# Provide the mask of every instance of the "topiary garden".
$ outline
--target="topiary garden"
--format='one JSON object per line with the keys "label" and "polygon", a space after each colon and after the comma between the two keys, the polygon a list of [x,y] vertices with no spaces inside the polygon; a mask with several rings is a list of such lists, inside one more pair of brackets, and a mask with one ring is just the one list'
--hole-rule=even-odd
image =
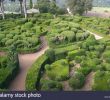
{"label": "topiary garden", "polygon": [[[32,66],[29,71],[27,75],[26,82],[26,89],[29,90],[56,91],[60,91],[64,90],[65,92],[65,81],[70,89],[73,91],[81,90],[85,84],[86,78],[92,71],[95,74],[93,78],[92,90],[109,90],[109,83],[110,59],[109,61],[110,54],[109,49],[110,51],[110,41],[98,40],[96,40],[95,36],[84,30],[85,28],[105,35],[109,34],[109,19],[93,18],[78,16],[58,16],[55,18],[50,14],[36,14],[32,16],[34,17],[30,17],[26,19],[19,18],[17,19],[12,19],[0,20],[0,51],[9,51],[10,46],[14,45],[18,53],[31,53],[40,50],[41,45],[41,41],[40,37],[45,35],[46,39],[48,42],[49,48]],[[8,83],[17,72],[16,72],[19,68],[19,63],[18,59],[17,54],[16,52],[10,52],[8,56],[8,54],[4,56],[0,56],[0,88],[5,89],[8,85]]]}

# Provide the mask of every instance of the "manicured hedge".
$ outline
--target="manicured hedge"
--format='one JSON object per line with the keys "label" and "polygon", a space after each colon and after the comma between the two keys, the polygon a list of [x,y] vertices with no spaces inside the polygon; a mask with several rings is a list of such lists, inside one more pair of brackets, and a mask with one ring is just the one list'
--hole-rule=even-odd
{"label": "manicured hedge", "polygon": [[74,89],[72,90],[76,89],[79,89],[84,85],[85,79],[84,75],[82,73],[78,72],[76,72],[73,78],[72,76],[69,80],[69,82],[70,86]]}
{"label": "manicured hedge", "polygon": [[94,82],[94,84],[92,88],[94,89],[92,90],[99,91],[106,91],[104,90],[109,91],[110,89],[110,72],[108,71],[97,71],[95,75]]}
{"label": "manicured hedge", "polygon": [[45,67],[43,66],[44,64],[44,63],[48,62],[48,59],[46,55],[45,54],[43,55],[37,59],[37,60],[30,69],[27,75],[26,80],[26,90],[35,90],[40,87],[36,86],[36,84],[38,80],[40,71],[42,67]]}
{"label": "manicured hedge", "polygon": [[51,80],[62,81],[68,79],[69,73],[69,65],[67,60],[65,59],[60,59],[62,60],[58,60],[53,63],[52,64],[45,67],[46,71],[46,73]]}
{"label": "manicured hedge", "polygon": [[2,59],[0,59],[0,67],[1,65],[0,70],[0,88],[3,89],[7,89],[10,83],[15,77],[17,74],[19,70],[19,64],[18,55],[15,50],[14,52],[12,51],[10,51],[7,57],[7,58],[2,57]]}

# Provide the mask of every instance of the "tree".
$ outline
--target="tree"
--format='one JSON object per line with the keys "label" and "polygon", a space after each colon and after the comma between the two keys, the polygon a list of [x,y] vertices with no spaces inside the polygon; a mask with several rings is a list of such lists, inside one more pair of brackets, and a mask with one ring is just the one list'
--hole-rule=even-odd
{"label": "tree", "polygon": [[86,13],[90,10],[92,9],[92,4],[93,0],[85,0],[85,11]]}
{"label": "tree", "polygon": [[20,9],[21,15],[23,12],[23,8],[22,3],[23,5],[23,0],[19,0],[20,4]]}
{"label": "tree", "polygon": [[52,0],[50,3],[49,12],[53,14],[55,14],[56,13],[58,8],[56,4],[56,0]]}
{"label": "tree", "polygon": [[3,1],[5,0],[0,0],[0,7],[2,15],[2,18],[5,19],[4,10],[4,6]]}
{"label": "tree", "polygon": [[56,4],[56,0],[37,0],[37,4],[39,9],[41,13],[49,13],[56,14],[58,12],[58,8]]}
{"label": "tree", "polygon": [[30,0],[30,7],[32,10],[33,4],[32,0]]}
{"label": "tree", "polygon": [[27,18],[27,11],[26,4],[26,0],[23,0],[23,5],[25,18]]}
{"label": "tree", "polygon": [[68,0],[68,6],[70,10],[73,14],[77,14],[81,15],[86,11],[87,13],[87,11],[92,9],[92,1],[94,0]]}
{"label": "tree", "polygon": [[37,4],[40,12],[43,13],[48,13],[50,4],[50,0],[37,0]]}

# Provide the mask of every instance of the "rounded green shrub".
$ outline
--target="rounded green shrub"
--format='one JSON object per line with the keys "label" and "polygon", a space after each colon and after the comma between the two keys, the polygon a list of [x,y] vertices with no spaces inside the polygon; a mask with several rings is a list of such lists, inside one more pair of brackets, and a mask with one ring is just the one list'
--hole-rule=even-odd
{"label": "rounded green shrub", "polygon": [[61,91],[62,89],[62,84],[56,81],[48,80],[41,80],[41,90],[44,91]]}
{"label": "rounded green shrub", "polygon": [[79,89],[84,85],[85,79],[85,78],[83,74],[78,72],[79,73],[76,72],[74,77],[70,78],[69,81],[70,86],[74,89]]}
{"label": "rounded green shrub", "polygon": [[12,45],[14,42],[14,40],[12,39],[10,39],[6,41],[5,45],[8,46]]}
{"label": "rounded green shrub", "polygon": [[55,59],[55,51],[53,49],[49,49],[45,52],[46,54],[46,55],[49,59],[50,61],[54,61]]}

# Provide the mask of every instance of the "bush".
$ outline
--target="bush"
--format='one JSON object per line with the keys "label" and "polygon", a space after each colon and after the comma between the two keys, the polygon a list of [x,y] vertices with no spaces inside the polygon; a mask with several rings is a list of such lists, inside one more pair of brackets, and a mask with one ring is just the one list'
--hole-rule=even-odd
{"label": "bush", "polygon": [[41,80],[41,91],[61,91],[62,89],[62,84],[56,81],[48,80]]}
{"label": "bush", "polygon": [[77,41],[84,40],[83,33],[77,33],[76,35],[76,39]]}
{"label": "bush", "polygon": [[13,48],[15,47],[11,47],[9,50],[9,52],[6,59],[6,57],[4,57],[1,59],[0,60],[0,67],[1,65],[0,70],[0,88],[3,89],[7,89],[10,83],[15,77],[17,74],[19,70],[19,66],[18,55],[15,49]]}
{"label": "bush", "polygon": [[14,40],[12,39],[10,39],[6,41],[5,46],[9,46],[13,44]]}
{"label": "bush", "polygon": [[59,81],[66,80],[69,76],[69,65],[66,59],[60,59],[62,60],[58,60],[51,64],[50,67],[51,69],[50,70],[46,70],[46,73],[51,80],[55,80]]}
{"label": "bush", "polygon": [[81,56],[85,54],[85,51],[82,49],[78,50],[76,50],[69,52],[68,53],[68,59],[71,60],[75,59],[76,56]]}
{"label": "bush", "polygon": [[81,57],[80,56],[76,56],[75,58],[75,62],[78,63],[82,62],[81,61]]}
{"label": "bush", "polygon": [[45,70],[49,70],[47,71],[51,70],[51,66],[48,64],[45,65]]}
{"label": "bush", "polygon": [[11,39],[13,38],[13,35],[12,34],[8,34],[7,33],[6,38]]}
{"label": "bush", "polygon": [[0,34],[0,39],[1,41],[4,37],[5,39],[5,34]]}
{"label": "bush", "polygon": [[73,50],[75,51],[68,52],[68,58],[69,60],[73,60],[75,57],[76,55],[77,57],[78,51],[79,50]]}
{"label": "bush", "polygon": [[27,22],[29,23],[25,23],[23,28],[25,29],[29,29],[33,27],[33,23],[31,22]]}
{"label": "bush", "polygon": [[109,58],[110,56],[110,51],[108,50],[104,52],[103,55],[104,58]]}
{"label": "bush", "polygon": [[70,67],[74,67],[75,63],[74,61],[70,61],[69,64]]}
{"label": "bush", "polygon": [[53,49],[49,49],[45,52],[46,54],[46,55],[49,59],[50,61],[54,61],[55,59],[55,51]]}
{"label": "bush", "polygon": [[94,59],[88,58],[84,59],[83,60],[81,63],[81,67],[86,67],[87,69],[87,67],[91,69],[92,70],[96,70],[96,66],[101,63],[101,62],[102,61],[97,58]]}
{"label": "bush", "polygon": [[63,51],[57,52],[55,54],[55,60],[58,60],[66,57],[67,55],[67,51],[65,50],[61,50]]}
{"label": "bush", "polygon": [[7,67],[7,55],[6,57],[4,56],[0,56],[0,68],[4,68]]}
{"label": "bush", "polygon": [[31,18],[30,20],[34,25],[36,23],[37,19],[38,18]]}
{"label": "bush", "polygon": [[70,34],[72,35],[67,36],[68,40],[68,42],[74,42],[76,39],[76,37],[74,33]]}
{"label": "bush", "polygon": [[39,78],[39,74],[41,67],[42,69],[44,65],[45,67],[45,65],[48,61],[48,59],[46,55],[43,55],[38,59],[37,60],[30,69],[27,74],[26,81],[26,90],[34,90],[39,89],[39,87],[37,83],[37,82]]}
{"label": "bush", "polygon": [[84,74],[84,76],[86,76],[91,72],[92,68],[86,67],[81,67],[81,68],[77,70],[79,72]]}
{"label": "bush", "polygon": [[103,71],[110,71],[110,64],[108,63],[102,63],[103,69]]}
{"label": "bush", "polygon": [[69,83],[72,88],[75,89],[79,89],[84,85],[85,79],[84,75],[81,73],[75,73],[75,76],[69,79]]}
{"label": "bush", "polygon": [[94,84],[92,88],[94,89],[92,90],[99,91],[109,91],[110,89],[110,82],[109,84],[110,80],[109,82],[110,76],[110,72],[106,71],[97,71],[95,75],[94,82]]}
{"label": "bush", "polygon": [[16,24],[24,24],[29,20],[27,19],[23,19],[16,21]]}
{"label": "bush", "polygon": [[105,50],[105,46],[103,45],[96,45],[95,48],[95,50],[101,53]]}
{"label": "bush", "polygon": [[83,41],[82,48],[87,49],[89,49],[89,46],[93,46],[97,44],[97,42],[94,36],[92,35],[90,35],[86,40],[84,43]]}
{"label": "bush", "polygon": [[41,27],[40,26],[37,26],[33,28],[35,29],[37,34],[39,35],[42,31],[41,32]]}

